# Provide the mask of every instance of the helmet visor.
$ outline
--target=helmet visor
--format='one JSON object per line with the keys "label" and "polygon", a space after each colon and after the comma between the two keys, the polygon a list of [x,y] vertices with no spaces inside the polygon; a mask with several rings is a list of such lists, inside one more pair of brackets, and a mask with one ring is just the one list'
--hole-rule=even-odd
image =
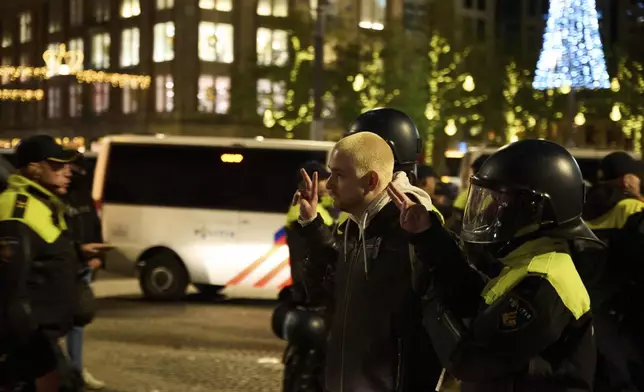
{"label": "helmet visor", "polygon": [[522,191],[506,191],[490,189],[476,184],[471,184],[463,219],[463,224],[461,236],[463,241],[473,243],[488,243],[505,242],[538,229],[542,221],[544,198],[538,194]]}

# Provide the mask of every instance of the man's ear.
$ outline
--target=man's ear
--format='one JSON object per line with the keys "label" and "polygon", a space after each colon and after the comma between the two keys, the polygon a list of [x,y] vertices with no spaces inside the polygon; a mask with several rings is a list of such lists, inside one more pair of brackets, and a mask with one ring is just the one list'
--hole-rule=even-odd
{"label": "man's ear", "polygon": [[374,171],[369,171],[366,175],[367,181],[368,179],[367,187],[366,191],[372,191],[376,190],[380,182],[378,174]]}
{"label": "man's ear", "polygon": [[26,172],[27,177],[35,180],[39,180],[42,176],[42,169],[41,165],[35,162],[31,162],[33,163],[29,163],[25,169],[25,174]]}

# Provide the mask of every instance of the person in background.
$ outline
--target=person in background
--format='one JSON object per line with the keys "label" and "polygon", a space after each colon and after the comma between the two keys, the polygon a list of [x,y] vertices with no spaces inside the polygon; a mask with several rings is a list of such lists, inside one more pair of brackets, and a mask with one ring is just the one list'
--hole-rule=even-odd
{"label": "person in background", "polygon": [[437,184],[440,183],[440,178],[432,166],[422,164],[417,166],[417,186],[425,191],[432,199],[434,201],[435,192]]}
{"label": "person in background", "polygon": [[[67,203],[67,211],[69,231],[74,241],[81,244],[103,243],[101,223],[91,193],[91,188],[85,160],[81,156],[71,166],[73,174],[68,192],[63,200]],[[66,337],[66,349],[72,365],[82,376],[86,389],[97,390],[105,387],[105,383],[97,379],[83,367],[83,351],[84,325],[75,325]],[[81,266],[79,272],[82,280],[88,286],[85,290],[90,290],[89,286],[97,270],[104,266],[105,253],[101,252]]]}
{"label": "person in background", "polygon": [[444,219],[449,220],[452,214],[453,208],[453,203],[458,193],[458,189],[455,185],[450,183],[438,182],[436,185],[435,191],[432,200],[435,205],[441,214],[443,215]]}
{"label": "person in background", "polygon": [[[591,296],[595,321],[596,338],[599,354],[595,390],[599,392],[608,391],[627,391],[644,390],[644,365],[641,332],[644,327],[644,305],[644,267],[641,260],[644,250],[644,199],[641,194],[641,177],[644,172],[644,164],[624,152],[615,152],[606,156],[600,163],[599,182],[587,194],[583,217],[589,227],[608,247],[608,252],[593,252],[600,256],[593,265],[580,265],[580,271]],[[592,249],[584,249],[583,254],[589,254]]]}

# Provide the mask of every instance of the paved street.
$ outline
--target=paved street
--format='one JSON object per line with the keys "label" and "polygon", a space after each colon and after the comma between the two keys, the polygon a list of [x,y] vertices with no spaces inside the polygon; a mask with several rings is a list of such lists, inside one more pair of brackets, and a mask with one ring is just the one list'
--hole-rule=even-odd
{"label": "paved street", "polygon": [[[100,315],[86,331],[85,365],[95,376],[108,384],[107,392],[152,392],[205,391],[212,392],[263,391],[272,392],[280,390],[281,365],[279,361],[284,345],[270,331],[269,323],[273,302],[240,300],[218,301],[203,299],[195,295],[180,303],[149,303],[132,295],[119,298],[100,298]],[[98,293],[102,296],[110,293],[99,281]],[[123,287],[134,286],[127,281]]]}

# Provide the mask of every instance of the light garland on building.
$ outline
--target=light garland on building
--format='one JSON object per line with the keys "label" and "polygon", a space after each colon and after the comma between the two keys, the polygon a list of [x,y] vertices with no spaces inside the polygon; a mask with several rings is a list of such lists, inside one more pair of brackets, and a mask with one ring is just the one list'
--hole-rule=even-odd
{"label": "light garland on building", "polygon": [[12,89],[0,89],[0,101],[20,101],[24,102],[31,101],[41,101],[44,97],[44,91],[40,89],[36,90]]}
{"label": "light garland on building", "polygon": [[595,6],[595,0],[550,0],[549,15],[544,36],[543,47],[537,65],[533,86],[536,90],[544,90],[566,86],[575,89],[606,89],[610,87],[610,83],[599,31],[598,15]]}
{"label": "light garland on building", "polygon": [[74,75],[79,83],[108,83],[115,87],[137,89],[148,89],[151,83],[151,77],[146,75],[139,75],[116,73],[109,73],[101,71],[89,70],[82,70],[84,56],[81,51],[68,51],[65,45],[61,44],[57,50],[49,49],[43,53],[43,60],[47,63],[45,67],[15,66],[0,66],[0,78],[12,80],[21,79],[25,79],[33,77],[43,79],[47,79],[61,75]]}

